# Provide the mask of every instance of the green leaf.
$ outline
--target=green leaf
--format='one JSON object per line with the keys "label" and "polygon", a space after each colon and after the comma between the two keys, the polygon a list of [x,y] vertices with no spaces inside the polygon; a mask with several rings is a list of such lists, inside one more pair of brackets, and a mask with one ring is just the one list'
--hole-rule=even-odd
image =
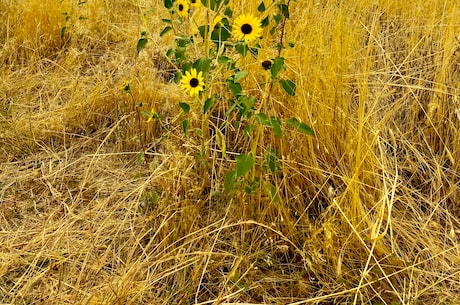
{"label": "green leaf", "polygon": [[194,68],[198,71],[204,72],[203,73],[203,74],[207,72],[210,69],[211,65],[211,61],[209,58],[205,57],[201,57],[193,63],[193,68]]}
{"label": "green leaf", "polygon": [[67,28],[66,26],[65,26],[61,28],[60,34],[60,38],[63,39]]}
{"label": "green leaf", "polygon": [[256,128],[256,126],[252,125],[247,125],[244,127],[243,134],[246,136],[250,136],[252,133]]}
{"label": "green leaf", "polygon": [[176,39],[177,46],[182,48],[186,48],[186,47],[190,42],[191,44],[191,41],[189,37],[185,36],[181,36]]}
{"label": "green leaf", "polygon": [[256,178],[254,181],[250,181],[246,180],[246,184],[244,188],[245,193],[248,194],[252,194],[260,188],[260,180]]}
{"label": "green leaf", "polygon": [[192,68],[193,67],[191,63],[186,63],[182,65],[182,72],[184,75],[186,71],[190,71]]}
{"label": "green leaf", "polygon": [[277,26],[279,24],[282,19],[282,16],[280,14],[277,14],[273,15],[273,17],[274,21],[275,20]]}
{"label": "green leaf", "polygon": [[248,72],[244,71],[238,71],[233,77],[233,81],[236,82],[240,82],[238,81],[248,75]]}
{"label": "green leaf", "polygon": [[171,49],[168,49],[165,55],[167,58],[171,59],[172,54],[174,53],[174,49],[173,48],[169,48]]}
{"label": "green leaf", "polygon": [[268,188],[270,195],[270,196],[272,200],[275,204],[279,203],[279,198],[277,189],[271,183],[267,183],[266,186]]}
{"label": "green leaf", "polygon": [[276,117],[271,117],[270,120],[271,125],[276,136],[278,136],[280,139],[282,136],[281,123],[279,119]]}
{"label": "green leaf", "polygon": [[169,19],[161,19],[164,23],[171,24],[171,20]]}
{"label": "green leaf", "polygon": [[238,98],[238,105],[240,109],[239,114],[241,115],[240,116],[248,118],[252,116],[253,115],[254,107],[255,103],[256,105],[257,99],[253,97],[242,95],[241,94]]}
{"label": "green leaf", "polygon": [[226,65],[232,62],[232,61],[229,57],[222,55],[218,57],[218,60],[219,64]]}
{"label": "green leaf", "polygon": [[235,48],[238,53],[244,57],[246,56],[249,50],[249,48],[247,44],[243,42],[238,42],[235,44]]}
{"label": "green leaf", "polygon": [[271,74],[273,79],[275,79],[278,75],[281,70],[285,68],[284,61],[285,59],[282,57],[278,57],[274,59],[270,71],[271,69]]}
{"label": "green leaf", "polygon": [[282,80],[278,81],[280,82],[283,88],[290,96],[294,96],[296,91],[296,84],[291,80]]}
{"label": "green leaf", "polygon": [[182,75],[181,71],[176,71],[174,74],[174,81],[176,84],[180,84],[179,83],[181,79]]}
{"label": "green leaf", "polygon": [[233,14],[233,12],[230,7],[227,7],[224,12],[224,15],[230,18],[232,18]]}
{"label": "green leaf", "polygon": [[[223,42],[227,41],[231,36],[231,34],[229,30],[227,29],[230,27],[224,26],[216,26],[211,34],[211,40],[217,44],[219,45],[220,44]],[[223,22],[225,21],[220,21]]]}
{"label": "green leaf", "polygon": [[207,113],[212,106],[214,105],[215,101],[213,97],[206,99],[204,103],[203,109],[203,113]]}
{"label": "green leaf", "polygon": [[261,22],[261,27],[264,28],[267,26],[268,26],[270,18],[269,16],[265,17]]}
{"label": "green leaf", "polygon": [[227,110],[225,113],[225,116],[227,119],[231,112],[232,112],[237,108],[237,104],[233,101],[235,100],[230,100],[230,101],[232,104]]}
{"label": "green leaf", "polygon": [[294,46],[295,48],[295,43],[291,41],[289,42],[288,43],[289,47],[293,48]]}
{"label": "green leaf", "polygon": [[208,3],[209,3],[209,7],[212,11],[213,10],[216,8],[216,0],[201,0],[201,4],[202,2],[203,6],[208,7]]}
{"label": "green leaf", "polygon": [[303,133],[311,136],[315,136],[315,133],[313,129],[306,124],[302,122],[301,122],[295,118],[291,118],[287,120],[287,122],[288,126],[297,130]]}
{"label": "green leaf", "polygon": [[229,88],[235,96],[240,96],[242,93],[242,87],[240,83],[234,82],[233,80],[229,80],[227,81]]}
{"label": "green leaf", "polygon": [[273,47],[276,49],[281,50],[281,49],[285,49],[285,47],[281,44],[278,42],[276,43],[275,43]]}
{"label": "green leaf", "polygon": [[298,130],[305,134],[313,136],[315,136],[315,133],[313,129],[306,124],[302,122],[301,122],[298,128]]}
{"label": "green leaf", "polygon": [[189,127],[189,121],[190,120],[186,119],[182,121],[182,125],[184,136],[188,136],[187,135]]}
{"label": "green leaf", "polygon": [[144,157],[145,152],[144,151],[140,151],[136,156],[136,164],[139,165],[140,165]]}
{"label": "green leaf", "polygon": [[137,47],[137,53],[139,54],[142,49],[144,49],[148,42],[148,39],[146,38],[141,38],[138,40]]}
{"label": "green leaf", "polygon": [[190,109],[190,107],[187,103],[181,102],[180,101],[179,106],[183,111],[185,113],[189,113]]}
{"label": "green leaf", "polygon": [[164,36],[165,34],[171,30],[172,30],[172,27],[170,26],[166,26],[160,33],[160,37]]}
{"label": "green leaf", "polygon": [[258,113],[255,117],[256,121],[260,124],[264,126],[271,126],[271,122],[264,113]]}
{"label": "green leaf", "polygon": [[284,17],[289,19],[289,10],[287,5],[285,4],[279,4],[278,7],[280,11],[283,15]]}
{"label": "green leaf", "polygon": [[253,168],[254,164],[254,158],[249,154],[241,154],[237,156],[236,157],[236,177],[240,177],[244,175],[250,171]]}
{"label": "green leaf", "polygon": [[171,0],[164,0],[164,7],[169,10],[170,9],[171,9],[173,5],[173,1]]}
{"label": "green leaf", "polygon": [[226,192],[228,192],[234,189],[234,187],[236,180],[236,172],[234,171],[229,171],[225,176],[224,187]]}
{"label": "green leaf", "polygon": [[268,168],[273,174],[277,174],[278,173],[280,169],[279,160],[279,154],[277,150],[275,149],[270,148],[266,150],[265,157],[264,169],[266,170]]}
{"label": "green leaf", "polygon": [[258,7],[259,8],[257,8],[260,13],[264,12],[266,9],[265,5],[263,1],[261,1],[261,2]]}
{"label": "green leaf", "polygon": [[208,32],[209,34],[209,27],[210,29],[209,25],[201,25],[203,26],[199,26],[198,28],[200,35],[204,40],[207,34]]}

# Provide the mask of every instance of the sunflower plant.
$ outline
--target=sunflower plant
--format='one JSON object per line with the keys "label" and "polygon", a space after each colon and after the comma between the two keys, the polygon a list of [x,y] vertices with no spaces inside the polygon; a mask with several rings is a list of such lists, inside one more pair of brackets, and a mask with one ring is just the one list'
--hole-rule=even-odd
{"label": "sunflower plant", "polygon": [[[235,168],[227,173],[224,183],[227,192],[242,188],[247,193],[251,193],[263,186],[276,202],[276,189],[270,182],[261,182],[257,177],[260,171],[269,172],[275,175],[278,173],[278,152],[272,148],[267,150],[261,158],[257,158],[260,151],[260,141],[264,130],[269,127],[278,138],[283,137],[282,126],[290,127],[308,135],[314,136],[313,130],[306,124],[295,118],[284,119],[264,113],[274,87],[279,85],[290,97],[295,95],[296,85],[294,80],[284,78],[285,59],[282,55],[283,49],[295,46],[291,43],[285,44],[285,23],[290,18],[289,9],[292,0],[274,0],[267,8],[263,0],[257,7],[257,12],[248,12],[236,15],[229,4],[230,0],[164,0],[164,6],[170,17],[161,20],[166,24],[160,32],[161,37],[170,32],[174,33],[175,45],[166,52],[165,57],[176,69],[174,80],[184,91],[184,101],[180,103],[182,126],[184,136],[189,134],[192,129],[202,142],[198,155],[203,173],[207,173],[210,150],[209,146],[212,142],[218,147],[222,158],[228,159],[229,142],[226,138],[231,127],[241,128],[249,146],[248,151],[234,156]],[[258,73],[263,72],[264,77],[257,88],[244,88],[245,81],[250,74],[255,79],[254,71],[249,69],[248,56],[261,64]],[[269,36],[268,43],[275,41],[275,58],[258,59],[264,44],[264,35]],[[200,117],[200,125],[191,119],[196,117]],[[216,112],[219,117],[216,121]],[[201,176],[206,178],[207,174]]]}

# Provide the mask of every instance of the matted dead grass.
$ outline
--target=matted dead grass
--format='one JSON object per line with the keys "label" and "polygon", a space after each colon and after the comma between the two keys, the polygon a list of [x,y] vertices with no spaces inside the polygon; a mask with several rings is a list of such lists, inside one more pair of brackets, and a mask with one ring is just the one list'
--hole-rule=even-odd
{"label": "matted dead grass", "polygon": [[[234,164],[212,153],[209,187],[203,188],[195,157],[197,142],[193,137],[182,138],[180,126],[173,128],[178,103],[187,97],[170,79],[169,68],[161,56],[172,42],[172,36],[159,37],[160,18],[165,16],[161,1],[90,1],[79,6],[77,1],[6,1],[0,2],[0,63],[0,304],[414,304],[460,304],[460,43],[459,4],[454,0],[430,0],[402,3],[393,0],[293,2],[286,35],[296,46],[285,51],[286,62],[298,85],[295,99],[275,90],[266,111],[300,118],[316,129],[316,139],[286,130],[281,141],[265,133],[260,150],[276,147],[280,153],[280,175],[272,179],[279,192],[279,203],[261,193],[255,198],[241,192],[231,196],[223,191],[223,176]],[[133,95],[147,111],[153,107],[165,118],[165,124],[141,122],[140,134],[131,100],[118,89],[125,79],[131,82]],[[147,30],[152,40],[137,57],[136,43],[142,30]],[[230,156],[245,149],[245,140],[235,137],[228,146]],[[232,1],[235,12],[254,9],[259,2]],[[144,157],[139,159],[141,142],[146,146]],[[71,16],[67,24],[63,12]]]}

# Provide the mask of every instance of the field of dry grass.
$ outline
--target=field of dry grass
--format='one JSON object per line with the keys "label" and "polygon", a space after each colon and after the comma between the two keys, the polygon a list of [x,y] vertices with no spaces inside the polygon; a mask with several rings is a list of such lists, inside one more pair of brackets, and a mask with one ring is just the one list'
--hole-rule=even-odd
{"label": "field of dry grass", "polygon": [[[248,139],[236,131],[226,135],[228,158],[224,158],[212,138],[206,143],[210,150],[204,179],[196,153],[201,143],[197,136],[182,136],[182,127],[175,119],[180,110],[178,103],[190,99],[171,78],[171,65],[163,57],[174,42],[174,33],[159,35],[168,14],[161,0],[87,0],[1,0],[0,5],[0,293],[0,304],[386,304],[460,304],[460,5],[457,0],[379,0],[361,1],[343,0],[291,1],[285,39],[295,43],[294,47],[283,49],[287,70],[283,72],[298,84],[294,98],[274,87],[263,111],[281,118],[296,117],[315,129],[315,137],[285,128],[281,139],[265,128],[257,148],[259,155],[275,147],[279,153],[277,174],[257,173],[276,187],[276,198],[262,190],[225,192],[225,174],[235,166],[235,155],[248,150]],[[269,41],[263,45],[257,60],[249,57],[243,65],[252,74],[243,85],[257,94],[262,61],[275,55]],[[257,13],[258,1],[233,0],[230,4],[235,16],[243,12]],[[148,32],[149,43],[138,55],[135,49],[142,31]],[[153,108],[162,116],[161,123],[136,114]],[[128,80],[133,99],[143,104],[137,111],[130,96],[119,87]],[[200,119],[191,118],[192,128]]]}

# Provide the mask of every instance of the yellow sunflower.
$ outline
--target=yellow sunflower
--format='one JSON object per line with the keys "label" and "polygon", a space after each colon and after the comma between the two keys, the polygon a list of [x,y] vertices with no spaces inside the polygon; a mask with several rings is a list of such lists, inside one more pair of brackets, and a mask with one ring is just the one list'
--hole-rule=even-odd
{"label": "yellow sunflower", "polygon": [[235,38],[239,40],[243,40],[248,43],[260,37],[262,32],[261,21],[256,17],[251,14],[241,14],[235,21],[232,28],[232,33]]}
{"label": "yellow sunflower", "polygon": [[128,81],[124,81],[122,85],[119,88],[119,90],[126,92],[130,92],[130,83]]}
{"label": "yellow sunflower", "polygon": [[148,123],[151,121],[152,121],[152,119],[156,117],[157,114],[156,113],[154,108],[153,107],[149,113],[148,114],[147,124]]}
{"label": "yellow sunflower", "polygon": [[192,7],[197,8],[201,7],[202,5],[202,4],[201,0],[190,0],[190,3]]}
{"label": "yellow sunflower", "polygon": [[177,3],[177,12],[180,18],[181,17],[187,17],[189,9],[189,5],[188,1],[184,0],[178,0]]}
{"label": "yellow sunflower", "polygon": [[188,92],[193,98],[193,96],[197,96],[200,92],[204,90],[204,79],[201,71],[197,73],[196,69],[194,68],[193,67],[190,71],[186,71],[185,75],[182,76],[181,81],[181,87],[185,90],[186,94]]}

